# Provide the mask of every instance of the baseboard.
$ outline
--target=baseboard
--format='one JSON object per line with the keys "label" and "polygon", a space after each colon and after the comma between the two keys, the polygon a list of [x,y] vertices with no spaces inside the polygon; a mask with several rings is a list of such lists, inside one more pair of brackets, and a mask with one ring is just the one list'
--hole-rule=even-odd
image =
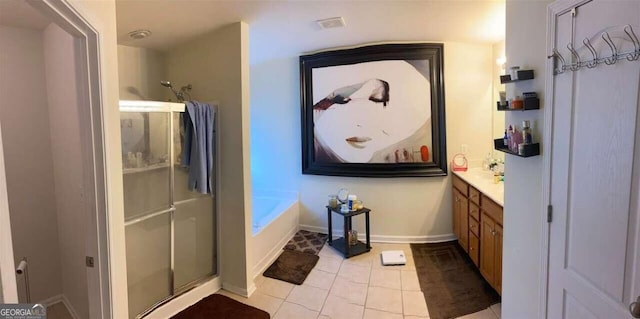
{"label": "baseboard", "polygon": [[73,319],[80,319],[80,317],[77,313],[75,309],[72,305],[71,303],[66,296],[66,295],[63,294],[62,297],[62,301],[66,307]]}
{"label": "baseboard", "polygon": [[58,303],[63,303],[63,304],[66,308],[73,319],[80,319],[80,317],[77,313],[75,309],[71,304],[67,297],[63,294],[59,294],[38,302],[36,303],[44,305],[46,307],[48,307]]}
{"label": "baseboard", "polygon": [[163,319],[170,318],[177,314],[181,311],[196,303],[202,299],[220,290],[221,288],[220,277],[218,276],[198,286],[166,303],[155,310],[145,317],[145,319]]}
{"label": "baseboard", "polygon": [[[451,233],[452,234],[436,235],[412,236],[404,236],[382,235],[371,234],[370,237],[371,242],[390,243],[434,243],[451,241],[456,239],[455,235]],[[300,225],[300,229],[314,232],[327,233],[327,228],[323,227],[307,225]],[[333,229],[333,239],[341,237],[344,230],[340,229]],[[359,232],[358,236],[360,240],[364,240],[366,235]]]}
{"label": "baseboard", "polygon": [[252,269],[253,273],[253,278],[254,280],[260,276],[279,256],[282,250],[290,239],[292,238],[299,229],[298,225],[294,226],[296,227],[291,228],[287,234],[269,251],[267,255],[260,260]]}
{"label": "baseboard", "polygon": [[53,305],[57,303],[63,302],[62,295],[63,294],[60,294],[53,296],[43,300],[34,303],[45,305],[43,306],[47,307]]}
{"label": "baseboard", "polygon": [[247,289],[241,288],[229,283],[222,283],[222,289],[226,290],[227,291],[243,297],[249,298],[254,291],[255,293],[256,287],[255,285],[252,281],[251,283]]}

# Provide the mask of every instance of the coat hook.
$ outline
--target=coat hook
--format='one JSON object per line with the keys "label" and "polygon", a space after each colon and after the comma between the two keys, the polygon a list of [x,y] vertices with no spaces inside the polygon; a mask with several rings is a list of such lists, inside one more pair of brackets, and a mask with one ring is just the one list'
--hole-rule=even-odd
{"label": "coat hook", "polygon": [[567,48],[571,53],[573,57],[576,62],[569,65],[570,70],[573,71],[577,71],[580,69],[581,65],[581,60],[579,55],[577,52],[573,47],[572,43],[571,42],[567,44]]}
{"label": "coat hook", "polygon": [[640,59],[640,42],[635,34],[631,25],[627,25],[624,27],[624,31],[631,40],[633,43],[634,47],[634,51],[629,53],[628,53],[626,57],[628,61],[633,61],[638,60],[639,57]]}
{"label": "coat hook", "polygon": [[593,59],[590,61],[586,61],[585,63],[588,68],[595,68],[599,63],[596,50],[595,49],[588,38],[583,39],[583,44],[588,48],[592,55]]}
{"label": "coat hook", "polygon": [[566,64],[565,60],[562,55],[558,52],[556,48],[554,48],[552,52],[552,55],[548,56],[548,58],[552,58],[555,57],[559,59],[561,65],[554,70],[555,75],[564,73],[566,69]]}
{"label": "coat hook", "polygon": [[608,65],[612,65],[616,63],[618,59],[618,52],[608,32],[604,32],[603,34],[602,32],[602,38],[607,44],[610,48],[612,52],[611,56],[604,59],[605,63]]}

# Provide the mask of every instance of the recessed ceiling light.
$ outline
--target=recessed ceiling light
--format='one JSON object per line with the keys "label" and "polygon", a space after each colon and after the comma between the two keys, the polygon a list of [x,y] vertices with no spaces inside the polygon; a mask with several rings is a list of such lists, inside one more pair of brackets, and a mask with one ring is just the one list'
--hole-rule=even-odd
{"label": "recessed ceiling light", "polygon": [[139,29],[141,30],[137,30],[130,32],[129,31],[129,35],[132,39],[137,40],[145,38],[151,35],[152,34],[151,31],[143,29]]}
{"label": "recessed ceiling light", "polygon": [[317,20],[316,22],[320,27],[322,29],[334,28],[343,27],[345,26],[345,22],[343,18],[341,17],[334,17],[332,18]]}

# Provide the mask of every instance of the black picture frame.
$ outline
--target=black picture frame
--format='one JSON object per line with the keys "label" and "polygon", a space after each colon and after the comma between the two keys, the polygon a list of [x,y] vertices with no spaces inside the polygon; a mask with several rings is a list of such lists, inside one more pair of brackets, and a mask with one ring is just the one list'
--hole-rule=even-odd
{"label": "black picture frame", "polygon": [[[337,176],[368,177],[426,177],[447,176],[447,170],[444,85],[444,49],[441,43],[413,43],[411,44],[390,44],[372,45],[342,50],[326,51],[318,53],[300,56],[301,102],[301,108],[302,168],[302,174]],[[406,61],[427,60],[429,65],[428,69],[430,90],[432,149],[430,150],[431,160],[426,162],[366,163],[332,162],[316,160],[316,140],[314,134],[314,114],[313,69],[320,68],[356,64],[387,60],[402,60]],[[391,99],[393,99],[393,89],[390,89]]]}

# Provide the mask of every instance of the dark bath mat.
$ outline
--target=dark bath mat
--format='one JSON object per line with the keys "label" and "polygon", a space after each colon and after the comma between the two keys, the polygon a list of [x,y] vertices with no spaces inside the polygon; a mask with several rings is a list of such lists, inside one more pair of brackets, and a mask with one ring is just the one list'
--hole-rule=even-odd
{"label": "dark bath mat", "polygon": [[411,244],[414,259],[420,285],[423,292],[429,313],[431,319],[446,319],[455,318],[483,310],[494,304],[499,303],[501,299],[497,293],[483,278],[471,260],[457,243],[457,241],[443,243],[429,244]]}
{"label": "dark bath mat", "polygon": [[209,319],[213,318],[220,319],[269,319],[270,317],[269,313],[219,294],[213,294],[203,299],[172,317],[172,319]]}
{"label": "dark bath mat", "polygon": [[286,245],[284,248],[286,250],[292,250],[316,255],[319,253],[327,239],[327,235],[319,233],[311,232],[304,230],[299,230],[294,236]]}
{"label": "dark bath mat", "polygon": [[280,256],[276,260],[263,274],[264,276],[292,283],[297,285],[301,285],[319,260],[317,255],[310,254],[292,250],[284,250]]}

